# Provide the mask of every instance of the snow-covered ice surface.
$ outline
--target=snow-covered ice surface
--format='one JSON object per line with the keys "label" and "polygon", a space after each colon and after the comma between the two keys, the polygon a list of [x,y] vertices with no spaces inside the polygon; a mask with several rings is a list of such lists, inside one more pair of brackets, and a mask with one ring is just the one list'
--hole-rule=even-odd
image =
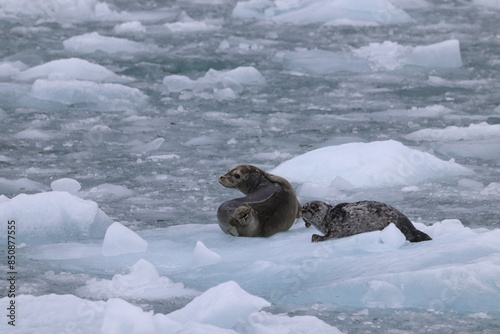
{"label": "snow-covered ice surface", "polygon": [[[277,0],[206,0],[127,2],[115,0],[5,0],[0,2],[0,247],[2,278],[7,272],[7,221],[16,220],[16,328],[7,325],[6,308],[12,298],[0,295],[0,332],[19,333],[290,333],[498,333],[500,329],[500,86],[499,1]],[[216,211],[221,202],[241,195],[215,182],[230,166],[247,162],[290,179],[302,203],[316,198],[334,203],[371,199],[386,202],[401,210],[434,240],[410,245],[395,227],[312,245],[313,229],[306,229],[300,219],[290,231],[264,239],[236,238],[223,234],[217,225]],[[8,280],[0,280],[1,291],[6,291]]]}

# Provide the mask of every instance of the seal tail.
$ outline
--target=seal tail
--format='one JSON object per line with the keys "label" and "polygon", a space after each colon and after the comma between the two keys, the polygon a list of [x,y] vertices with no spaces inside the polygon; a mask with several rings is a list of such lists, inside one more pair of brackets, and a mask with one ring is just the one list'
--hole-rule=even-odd
{"label": "seal tail", "polygon": [[417,229],[415,229],[411,235],[412,236],[406,236],[407,240],[411,242],[419,242],[432,240],[432,238],[427,234]]}

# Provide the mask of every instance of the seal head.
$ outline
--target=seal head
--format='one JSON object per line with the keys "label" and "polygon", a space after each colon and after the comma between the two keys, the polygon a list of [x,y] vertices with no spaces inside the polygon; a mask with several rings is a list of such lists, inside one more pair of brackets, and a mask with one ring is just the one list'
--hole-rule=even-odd
{"label": "seal head", "polygon": [[221,229],[226,233],[235,236],[266,237],[282,231],[288,230],[299,216],[300,206],[292,187],[286,179],[268,173],[252,165],[239,165],[229,169],[227,173],[218,177],[218,181],[223,187],[240,190],[245,196],[224,202],[218,209],[217,215]]}

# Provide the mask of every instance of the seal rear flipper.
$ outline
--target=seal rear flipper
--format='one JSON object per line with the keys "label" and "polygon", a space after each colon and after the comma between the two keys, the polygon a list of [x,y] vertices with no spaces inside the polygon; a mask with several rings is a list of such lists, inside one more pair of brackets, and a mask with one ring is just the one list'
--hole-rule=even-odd
{"label": "seal rear flipper", "polygon": [[430,236],[423,232],[417,229],[414,230],[416,231],[413,231],[412,235],[408,237],[407,235],[407,240],[411,242],[419,242],[432,240],[432,238]]}

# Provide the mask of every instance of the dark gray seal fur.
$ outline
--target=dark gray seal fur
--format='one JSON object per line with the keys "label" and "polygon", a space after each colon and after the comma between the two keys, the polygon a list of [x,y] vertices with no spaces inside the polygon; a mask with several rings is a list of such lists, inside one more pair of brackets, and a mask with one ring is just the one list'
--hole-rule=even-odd
{"label": "dark gray seal fur", "polygon": [[381,230],[393,223],[405,236],[408,241],[413,242],[432,240],[427,234],[415,228],[409,219],[402,213],[393,207],[383,203],[374,201],[363,201],[352,203],[342,203],[335,206],[330,205],[321,201],[313,201],[305,204],[301,210],[301,215],[306,224],[306,227],[314,226],[325,235],[323,236],[315,234],[312,237],[312,242],[317,242],[327,240],[336,237],[343,237],[365,232]]}
{"label": "dark gray seal fur", "polygon": [[287,231],[299,216],[301,207],[289,182],[283,178],[266,172],[252,165],[239,165],[229,169],[227,173],[218,178],[219,183],[225,187],[239,189],[245,196],[224,202],[218,209],[217,215],[220,227],[225,233],[235,236],[256,237],[268,237],[278,232]]}

